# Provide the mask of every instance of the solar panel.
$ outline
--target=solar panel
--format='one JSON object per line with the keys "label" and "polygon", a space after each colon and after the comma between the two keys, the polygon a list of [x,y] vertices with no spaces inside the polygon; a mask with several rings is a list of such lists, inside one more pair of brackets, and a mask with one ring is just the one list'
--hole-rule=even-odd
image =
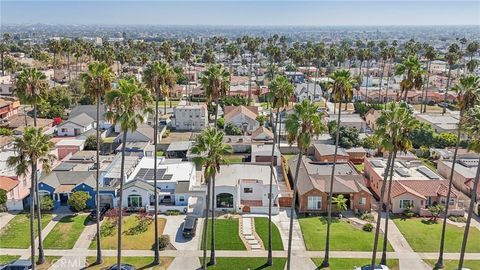
{"label": "solar panel", "polygon": [[[141,168],[137,173],[135,177],[136,179],[149,180],[153,180],[154,178],[154,172],[156,172],[152,169],[145,168]],[[166,169],[157,169],[156,173],[159,180],[160,179],[165,175]]]}
{"label": "solar panel", "polygon": [[420,167],[416,169],[418,170],[416,171],[418,171],[430,179],[440,179],[440,177],[436,174],[431,171],[431,170],[426,167]]}
{"label": "solar panel", "polygon": [[403,177],[409,177],[410,175],[409,171],[403,168],[395,168],[395,170],[397,173],[398,174]]}
{"label": "solar panel", "polygon": [[379,160],[373,160],[372,162],[371,160],[371,163],[374,167],[378,168],[382,168],[384,167],[381,161]]}
{"label": "solar panel", "polygon": [[173,175],[171,174],[164,174],[162,178],[158,180],[167,180],[167,181],[172,179],[173,177]]}

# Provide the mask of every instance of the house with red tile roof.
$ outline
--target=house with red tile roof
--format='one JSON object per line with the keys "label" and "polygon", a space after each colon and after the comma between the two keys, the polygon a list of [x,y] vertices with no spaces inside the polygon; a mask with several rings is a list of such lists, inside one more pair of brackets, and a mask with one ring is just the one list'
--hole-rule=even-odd
{"label": "house with red tile roof", "polygon": [[27,200],[29,193],[30,195],[30,190],[31,183],[27,177],[21,177],[19,178],[15,176],[0,176],[0,189],[5,190],[7,195],[7,201],[6,206],[9,211],[19,210],[23,210],[24,206],[28,204],[26,200]]}

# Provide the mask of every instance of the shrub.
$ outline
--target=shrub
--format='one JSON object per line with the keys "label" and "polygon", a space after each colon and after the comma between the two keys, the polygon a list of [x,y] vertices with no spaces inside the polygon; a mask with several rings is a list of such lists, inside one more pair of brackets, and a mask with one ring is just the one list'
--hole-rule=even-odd
{"label": "shrub", "polygon": [[176,216],[180,214],[180,211],[178,210],[167,210],[165,213],[166,215],[171,216]]}
{"label": "shrub", "polygon": [[41,211],[51,211],[53,208],[54,204],[52,198],[51,198],[48,196],[42,196],[40,200],[40,207]]}
{"label": "shrub", "polygon": [[114,233],[114,229],[116,228],[117,224],[114,219],[107,219],[102,225],[100,231],[100,235],[103,237],[112,236]]}
{"label": "shrub", "polygon": [[[85,142],[84,150],[97,150],[97,144],[96,135],[92,135],[88,137]],[[102,138],[100,138],[100,148],[102,148],[103,144],[104,143]]]}
{"label": "shrub", "polygon": [[369,213],[365,213],[361,215],[360,218],[360,219],[365,221],[372,222],[374,221],[374,217],[373,214]]}
{"label": "shrub", "polygon": [[164,249],[170,244],[170,240],[168,235],[163,235],[159,237],[159,250],[163,250]]}
{"label": "shrub", "polygon": [[454,222],[462,223],[466,223],[466,218],[462,216],[449,216],[449,220],[450,220]]}
{"label": "shrub", "polygon": [[133,227],[129,228],[125,233],[127,235],[137,235],[145,232],[148,230],[149,226],[153,221],[152,217],[147,215],[146,213],[142,213],[137,215],[136,214],[137,224]]}
{"label": "shrub", "polygon": [[1,189],[0,190],[0,205],[5,204],[7,201],[7,194],[5,190]]}
{"label": "shrub", "polygon": [[0,135],[3,136],[9,136],[13,135],[13,131],[9,129],[5,128],[0,128]]}
{"label": "shrub", "polygon": [[219,129],[223,129],[225,125],[225,120],[222,116],[221,118],[218,118],[217,121],[217,126]]}
{"label": "shrub", "polygon": [[362,230],[368,232],[374,231],[373,230],[374,227],[372,223],[367,223],[363,225]]}
{"label": "shrub", "polygon": [[170,132],[170,130],[168,129],[162,134],[162,138],[167,138],[169,136]]}
{"label": "shrub", "polygon": [[233,123],[227,123],[225,127],[225,133],[228,135],[238,136],[243,134],[242,130],[238,127],[232,124]]}
{"label": "shrub", "polygon": [[77,191],[73,193],[68,200],[68,205],[75,211],[81,211],[85,209],[87,205],[86,204],[87,201],[92,198],[91,197],[90,194],[84,191]]}

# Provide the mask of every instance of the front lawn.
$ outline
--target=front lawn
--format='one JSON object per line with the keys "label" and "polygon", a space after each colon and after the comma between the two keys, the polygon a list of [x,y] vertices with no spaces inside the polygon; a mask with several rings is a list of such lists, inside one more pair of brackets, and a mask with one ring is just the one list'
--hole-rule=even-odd
{"label": "front lawn", "polygon": [[[28,248],[30,245],[30,222],[28,214],[18,214],[0,231],[0,248]],[[43,229],[50,222],[52,218],[52,214],[42,214],[42,220],[41,224]],[[34,234],[37,238],[37,221],[35,218],[34,223]]]}
{"label": "front lawn", "polygon": [[[164,270],[168,269],[169,265],[170,265],[174,258],[170,257],[160,257],[160,265],[154,267],[150,264],[153,262],[153,257],[131,257],[123,256],[122,259],[122,263],[134,265],[138,270],[143,269],[147,269]],[[100,265],[95,265],[96,257],[87,257],[86,259],[87,265],[86,269],[97,270],[104,269],[112,265],[116,264],[116,257],[103,257],[103,263]]]}
{"label": "front lawn", "polygon": [[0,255],[0,265],[5,264],[11,263],[12,262],[20,258],[20,256],[14,255]]}
{"label": "front lawn", "polygon": [[55,226],[52,230],[47,236],[44,241],[44,247],[48,249],[69,249],[73,248],[78,238],[81,234],[85,228],[87,221],[87,215],[70,215],[62,218]]}
{"label": "front lawn", "polygon": [[228,162],[227,163],[227,164],[242,163],[244,158],[244,155],[237,155],[231,154],[233,155],[226,155],[225,158]]}
{"label": "front lawn", "polygon": [[[432,223],[426,220],[418,218],[406,219],[394,218],[393,220],[408,242],[415,252],[438,252],[440,243],[442,224],[442,220],[440,220],[436,223]],[[445,252],[460,252],[464,229],[448,224],[447,227],[445,237]],[[470,229],[469,240],[467,243],[467,252],[480,252],[480,230],[473,227]]]}
{"label": "front lawn", "polygon": [[[273,265],[269,267],[265,265],[266,261],[266,258],[259,258],[255,257],[249,258],[243,257],[216,257],[217,264],[214,266],[208,266],[207,269],[218,270],[245,270],[249,269],[254,270],[258,270],[262,269],[269,270],[284,270],[286,261],[286,258],[273,258]],[[203,263],[203,258],[200,258],[200,263]],[[207,261],[209,260],[207,257]]]}
{"label": "front lawn", "polygon": [[[50,269],[50,267],[62,257],[59,256],[45,256],[45,262],[41,265],[36,265],[36,269],[39,270],[46,270]],[[38,260],[38,256],[36,256],[36,261]],[[28,259],[30,259],[29,257]]]}
{"label": "front lawn", "polygon": [[[368,265],[371,263],[371,259],[366,259],[368,258],[363,259],[341,258],[332,258],[328,261],[330,262],[330,267],[328,268],[320,268],[318,269],[331,270],[337,270],[354,269],[355,266],[360,266]],[[387,266],[388,266],[390,270],[399,270],[399,261],[396,259],[388,259],[387,262]],[[321,264],[323,260],[323,258],[312,258],[313,261],[316,266],[320,267]]]}
{"label": "front lawn", "polygon": [[[374,232],[366,232],[349,223],[344,219],[341,220],[334,218],[331,224],[331,234],[330,249],[336,251],[371,251],[373,248]],[[325,244],[327,221],[325,217],[311,217],[307,218],[300,218],[299,221],[307,250],[324,250]],[[378,250],[382,249],[383,238],[381,235],[379,241]],[[388,250],[393,251],[389,243]]]}
{"label": "front lawn", "polygon": [[[128,233],[129,229],[133,228],[139,224],[138,220],[135,215],[123,216],[123,222],[122,229],[123,233],[122,240],[122,249],[129,250],[148,250],[152,249],[154,242],[154,223],[149,224],[147,231],[141,233],[135,234]],[[104,234],[101,239],[102,249],[117,249],[117,223],[112,224],[112,220],[106,218],[102,224],[101,230]],[[162,235],[166,221],[164,218],[158,218],[158,231],[159,235]],[[96,249],[96,241],[95,239],[91,242],[90,249]],[[112,228],[110,231],[108,228]],[[108,227],[111,225],[113,227]],[[104,232],[109,231],[109,233]]]}
{"label": "front lawn", "polygon": [[[239,219],[215,219],[215,244],[216,250],[247,250],[239,235]],[[209,220],[208,227],[208,241],[207,248],[210,249],[211,245],[211,220]],[[202,250],[203,248],[203,242],[204,236],[202,236]]]}
{"label": "front lawn", "polygon": [[[256,232],[263,242],[265,249],[268,250],[268,218],[259,217],[255,217],[254,219],[255,229]],[[272,249],[275,250],[284,250],[281,238],[280,233],[276,225],[272,222]]]}
{"label": "front lawn", "polygon": [[[480,269],[480,260],[464,260],[463,268],[477,269]],[[458,260],[444,260],[444,270],[452,270],[457,269],[458,265]],[[424,260],[427,264],[433,267],[434,267],[435,264],[437,260]]]}

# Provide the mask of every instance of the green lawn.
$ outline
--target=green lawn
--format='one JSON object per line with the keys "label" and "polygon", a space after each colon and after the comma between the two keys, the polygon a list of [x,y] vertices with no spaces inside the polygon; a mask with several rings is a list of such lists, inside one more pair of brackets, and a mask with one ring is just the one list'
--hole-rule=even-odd
{"label": "green lawn", "polygon": [[244,158],[244,155],[237,155],[231,154],[233,155],[229,155],[225,156],[225,157],[229,164],[238,163],[242,163]]}
{"label": "green lawn", "polygon": [[437,169],[435,163],[427,159],[423,158],[421,158],[422,164],[430,169],[435,172]]}
{"label": "green lawn", "polygon": [[[123,223],[122,228],[123,232],[122,243],[122,248],[126,250],[148,250],[153,248],[154,242],[154,223],[152,222],[149,226],[147,231],[145,232],[133,235],[128,235],[124,232],[138,224],[137,218],[133,215],[123,216]],[[101,243],[102,249],[117,249],[117,233],[118,233],[116,224],[115,224],[111,234],[107,236],[101,237]],[[166,221],[167,220],[163,218],[158,218],[158,229],[159,235],[162,235]],[[96,249],[96,241],[95,239],[91,242],[90,249]],[[107,224],[112,221],[109,221],[107,217],[102,224],[102,228],[109,225]]]}
{"label": "green lawn", "polygon": [[[331,234],[330,249],[336,251],[371,251],[373,248],[374,232],[366,232],[348,223],[344,220],[333,219],[331,226]],[[303,236],[307,250],[324,250],[327,222],[325,217],[310,217],[308,218],[300,218],[299,220]],[[383,237],[380,235],[380,241],[378,246],[378,250],[382,250]],[[388,248],[389,252],[393,250],[389,243]]]}
{"label": "green lawn", "polygon": [[[427,105],[426,110],[427,113],[431,112],[432,113],[441,113],[443,110],[444,109],[436,105]],[[415,104],[413,105],[412,105],[416,111],[420,111],[420,107],[424,105],[420,104]]]}
{"label": "green lawn", "polygon": [[[436,223],[431,223],[418,218],[407,219],[403,220],[399,218],[394,218],[393,220],[399,229],[405,237],[415,252],[436,252],[439,250],[442,222],[441,220]],[[461,249],[461,245],[463,237],[463,228],[459,228],[453,225],[447,224],[445,243],[445,252],[457,252]],[[467,243],[467,252],[480,252],[480,230],[472,227],[470,230],[469,239]]]}
{"label": "green lawn", "polygon": [[[318,269],[333,270],[341,270],[354,269],[355,266],[362,266],[367,265],[371,263],[371,260],[366,258],[367,259],[360,259],[340,258],[332,258],[328,261],[330,262],[330,267],[328,268],[320,268]],[[390,269],[391,270],[399,270],[399,261],[396,259],[391,259],[387,260],[387,265]],[[312,258],[312,259],[316,266],[320,266],[323,260],[323,258]]]}
{"label": "green lawn", "polygon": [[[476,269],[480,269],[480,260],[465,260],[463,266],[463,267],[472,269],[472,270]],[[458,265],[458,260],[444,260],[444,270],[452,270],[457,269]],[[424,260],[427,264],[433,267],[435,265],[436,261],[437,260]]]}
{"label": "green lawn", "polygon": [[[136,267],[137,270],[146,269],[164,270],[168,269],[169,265],[170,265],[174,258],[170,257],[161,257],[159,266],[152,267],[151,263],[153,262],[153,257],[131,257],[123,256],[122,259],[122,263],[130,264]],[[86,269],[97,270],[104,269],[112,265],[116,264],[116,257],[103,257],[103,263],[100,265],[95,265],[96,257],[87,257],[86,259],[87,265]]]}
{"label": "green lawn", "polygon": [[[0,248],[28,248],[30,245],[30,226],[29,215],[25,214],[18,214],[0,231]],[[42,214],[42,229],[49,223],[52,218],[52,214]],[[34,224],[34,228],[35,238],[37,235],[37,220],[35,220]]]}
{"label": "green lawn", "polygon": [[[239,219],[217,219],[215,222],[215,246],[217,250],[247,250],[241,239],[239,235]],[[208,241],[207,248],[210,249],[211,245],[211,220],[209,220],[208,227]],[[203,242],[204,236],[202,236],[202,249],[203,247]]]}
{"label": "green lawn", "polygon": [[358,171],[363,172],[364,170],[364,164],[363,163],[361,164],[356,164],[354,165]]}
{"label": "green lawn", "polygon": [[[172,107],[176,107],[179,103],[181,101],[175,100],[173,100],[171,101]],[[158,101],[159,109],[163,109],[165,104],[165,101]],[[170,108],[170,101],[166,101],[166,107],[169,108]]]}
{"label": "green lawn", "polygon": [[20,258],[20,256],[12,255],[0,255],[0,265],[10,263]]}
{"label": "green lawn", "polygon": [[[265,258],[260,258],[254,257],[250,258],[232,257],[216,257],[217,264],[214,266],[208,266],[207,269],[218,270],[258,270],[262,269],[269,270],[284,270],[286,261],[286,258],[273,258],[273,265],[269,267],[265,266],[266,260]],[[200,258],[200,263],[203,263],[203,258]]]}
{"label": "green lawn", "polygon": [[55,226],[52,230],[47,236],[44,241],[44,247],[48,249],[71,249],[75,244],[78,238],[83,231],[86,225],[87,215],[70,215],[62,218]]}
{"label": "green lawn", "polygon": [[[259,217],[255,217],[254,220],[255,226],[255,230],[256,232],[262,240],[264,245],[265,249],[268,249],[268,218]],[[280,233],[276,225],[272,222],[272,249],[275,250],[284,250],[281,238]]]}

